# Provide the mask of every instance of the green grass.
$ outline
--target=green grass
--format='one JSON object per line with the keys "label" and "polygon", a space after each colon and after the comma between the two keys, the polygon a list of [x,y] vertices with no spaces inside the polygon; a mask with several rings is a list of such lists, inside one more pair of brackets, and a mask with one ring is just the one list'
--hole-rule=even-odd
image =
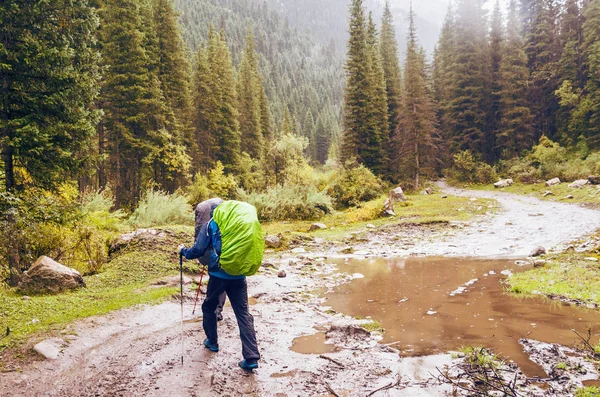
{"label": "green grass", "polygon": [[74,291],[57,295],[32,296],[26,300],[13,289],[0,289],[0,330],[4,336],[7,326],[11,332],[0,340],[0,352],[9,347],[15,347],[33,335],[41,335],[63,329],[66,324],[78,319],[95,315],[105,314],[111,311],[142,304],[155,304],[165,300],[177,292],[179,288],[152,286],[152,282],[164,276],[178,274],[179,266],[176,248],[179,242],[189,242],[193,228],[186,228],[187,233],[170,231],[164,240],[134,243],[120,252],[95,275],[84,277],[87,287]]}
{"label": "green grass", "polygon": [[590,253],[576,253],[568,252],[548,257],[549,262],[544,266],[510,276],[508,280],[510,292],[529,294],[556,295],[578,300],[589,301],[600,304],[600,266],[598,262],[587,261],[583,258],[598,256]]}
{"label": "green grass", "polygon": [[458,349],[460,353],[464,354],[465,361],[474,367],[481,368],[492,368],[497,369],[503,362],[494,354],[489,350],[482,347],[465,346]]}
{"label": "green grass", "polygon": [[263,224],[263,233],[267,234],[292,233],[300,235],[309,235],[324,238],[328,240],[337,240],[345,237],[348,233],[365,227],[370,223],[377,227],[392,224],[421,224],[440,223],[454,221],[466,221],[475,216],[496,211],[498,207],[495,200],[487,199],[478,199],[474,201],[467,197],[449,196],[443,200],[442,194],[437,193],[430,195],[408,195],[407,203],[398,203],[395,207],[396,217],[378,218],[385,200],[385,196],[367,203],[360,208],[352,208],[345,211],[327,215],[318,221],[325,224],[329,228],[308,233],[309,226],[315,221],[272,222]]}
{"label": "green grass", "polygon": [[[587,204],[600,207],[600,190],[595,186],[588,185],[578,189],[568,187],[568,183],[563,183],[554,186],[548,187],[543,183],[529,184],[516,183],[506,188],[501,189],[497,189],[492,185],[477,185],[469,186],[469,188],[477,190],[494,190],[517,194],[527,195],[548,201],[573,203],[582,204]],[[548,191],[554,193],[543,198],[543,194]],[[570,195],[574,197],[571,199],[566,199]]]}
{"label": "green grass", "polygon": [[575,397],[600,397],[600,389],[596,387],[592,386],[593,387],[584,387],[577,390],[575,394]]}

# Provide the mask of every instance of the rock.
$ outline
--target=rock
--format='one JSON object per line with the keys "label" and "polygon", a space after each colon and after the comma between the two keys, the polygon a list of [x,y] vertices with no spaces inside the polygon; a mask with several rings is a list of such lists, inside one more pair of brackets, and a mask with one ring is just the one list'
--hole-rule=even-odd
{"label": "rock", "polygon": [[433,189],[431,188],[428,188],[424,189],[421,193],[421,195],[429,195],[433,194]]}
{"label": "rock", "polygon": [[277,275],[280,278],[285,278],[287,275],[285,271],[284,270],[280,270]]}
{"label": "rock", "polygon": [[442,195],[441,198],[444,199],[448,198],[448,196],[446,195]]}
{"label": "rock", "polygon": [[269,235],[264,238],[266,248],[278,248],[281,246],[281,242],[280,238],[274,235]]}
{"label": "rock", "polygon": [[41,256],[22,276],[18,288],[22,293],[31,294],[39,294],[50,293],[54,294],[69,290],[85,287],[86,285],[80,273],[76,270],[63,265],[46,256]]}
{"label": "rock", "polygon": [[29,296],[25,295],[20,298],[23,300],[31,300],[31,298]]}
{"label": "rock", "polygon": [[111,255],[120,250],[126,247],[133,242],[138,240],[143,241],[153,241],[156,239],[165,239],[168,235],[163,231],[153,229],[139,229],[134,232],[123,234],[116,238],[111,244],[109,250],[109,254]]}
{"label": "rock", "polygon": [[34,346],[33,350],[48,359],[54,360],[58,358],[62,348],[65,344],[64,340],[57,338],[50,338],[39,343]]}
{"label": "rock", "polygon": [[305,248],[301,247],[297,247],[299,248],[295,248],[290,251],[293,253],[304,253],[306,252]]}
{"label": "rock", "polygon": [[376,226],[372,224],[368,224],[365,226],[369,229],[375,229],[376,227]]}
{"label": "rock", "polygon": [[572,199],[575,197],[571,195],[568,195],[564,198],[567,199]]}
{"label": "rock", "polygon": [[552,186],[560,184],[561,182],[559,178],[554,178],[547,181],[545,182],[546,186]]}
{"label": "rock", "polygon": [[584,258],[584,260],[594,262],[598,262],[599,260],[598,258],[594,257],[588,257]]}
{"label": "rock", "polygon": [[590,182],[586,179],[583,179],[575,181],[567,186],[570,188],[577,188],[577,189],[581,188],[589,183]]}
{"label": "rock", "polygon": [[534,268],[545,266],[547,262],[546,260],[536,259],[533,263]]}
{"label": "rock", "polygon": [[501,180],[495,183],[494,182],[494,187],[497,188],[504,188],[512,185],[515,182],[511,179],[503,179],[505,180]]}
{"label": "rock", "polygon": [[547,254],[546,253],[546,249],[544,247],[540,246],[539,246],[532,250],[529,256],[532,257],[536,257]]}
{"label": "rock", "polygon": [[403,192],[402,187],[397,187],[389,192],[388,198],[386,200],[382,212],[383,216],[394,216],[396,215],[393,208],[396,202],[403,202],[407,201],[407,199]]}
{"label": "rock", "polygon": [[520,266],[526,266],[530,264],[531,263],[527,261],[517,260],[516,262],[515,260],[515,265]]}
{"label": "rock", "polygon": [[327,227],[325,224],[321,223],[313,223],[310,227],[308,232],[318,230],[327,229]]}
{"label": "rock", "polygon": [[600,185],[600,176],[588,176],[588,182],[593,185]]}
{"label": "rock", "polygon": [[554,194],[550,191],[547,191],[541,196],[545,197],[551,195],[552,195]]}

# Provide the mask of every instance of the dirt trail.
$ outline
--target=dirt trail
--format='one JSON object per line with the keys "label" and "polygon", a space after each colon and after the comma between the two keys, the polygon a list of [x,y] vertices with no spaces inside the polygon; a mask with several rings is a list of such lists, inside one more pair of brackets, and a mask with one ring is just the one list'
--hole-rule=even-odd
{"label": "dirt trail", "polygon": [[[245,374],[236,364],[241,358],[241,349],[236,322],[230,307],[224,308],[225,319],[219,326],[221,352],[215,354],[204,349],[200,318],[191,316],[193,291],[188,291],[185,303],[185,362],[180,364],[181,348],[178,302],[171,302],[152,307],[123,310],[105,316],[78,321],[64,331],[62,349],[57,359],[32,362],[20,371],[0,374],[0,396],[320,396],[333,395],[332,391],[341,396],[362,396],[390,384],[396,387],[378,392],[376,396],[438,396],[452,389],[435,378],[436,368],[453,362],[449,355],[406,358],[390,347],[376,343],[377,337],[345,336],[345,345],[352,347],[323,356],[298,354],[290,350],[294,338],[338,325],[342,330],[357,321],[339,314],[331,314],[317,293],[351,280],[352,276],[340,274],[323,256],[337,253],[341,247],[336,246],[301,254],[273,254],[266,259],[273,266],[264,268],[261,274],[249,279],[249,295],[255,297],[256,303],[251,307],[263,358],[254,374]],[[412,253],[444,255],[495,256],[524,256],[537,244],[550,248],[600,228],[600,212],[565,204],[559,204],[495,192],[474,192],[446,188],[450,194],[496,198],[504,208],[502,212],[451,231],[420,230],[397,228],[368,232],[373,240],[363,243],[364,251],[374,255],[404,255]],[[277,269],[286,270],[287,278],[276,278]],[[399,242],[411,239],[412,247],[399,246]],[[415,238],[421,239],[417,249]]]}

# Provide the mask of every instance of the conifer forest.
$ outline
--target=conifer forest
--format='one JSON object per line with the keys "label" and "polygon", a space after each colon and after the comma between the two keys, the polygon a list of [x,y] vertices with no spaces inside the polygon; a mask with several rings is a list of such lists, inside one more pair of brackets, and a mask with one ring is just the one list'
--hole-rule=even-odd
{"label": "conifer forest", "polygon": [[[484,277],[506,275],[505,292],[539,294],[573,304],[599,307],[600,273],[596,264],[600,254],[600,0],[2,0],[0,4],[0,332],[0,376],[23,354],[13,353],[31,337],[82,318],[142,304],[158,304],[172,298],[174,290],[170,282],[150,286],[177,271],[182,303],[184,299],[184,272],[197,281],[201,266],[175,262],[175,246],[192,243],[195,205],[213,197],[248,202],[256,208],[270,256],[262,272],[286,280],[314,272],[319,260],[301,257],[303,270],[293,269],[294,257],[281,269],[271,263],[285,251],[305,255],[305,249],[321,250],[319,258],[346,254],[345,272],[362,273],[351,266],[356,258],[403,256],[526,258],[535,242],[543,247],[543,263],[530,254],[531,269],[487,269]],[[34,263],[46,257],[69,266],[87,285],[87,292],[73,292],[61,303],[44,296],[29,298],[23,286]],[[484,370],[486,387],[507,396],[533,395],[520,374],[510,383],[492,366]],[[489,351],[453,346],[419,349],[424,338],[407,345],[416,356],[462,348],[461,355],[483,367],[498,358]],[[436,375],[439,382],[468,394],[481,385],[470,371],[467,386],[451,370]],[[397,342],[373,314],[352,311],[351,318],[371,321],[364,332],[381,333],[387,347]],[[586,355],[600,363],[599,329],[589,326]],[[357,282],[351,277],[312,287],[308,282],[294,287],[307,293]],[[306,395],[336,395],[343,383],[315,383]],[[394,290],[394,304],[422,302]],[[598,387],[571,379],[583,393],[598,392]],[[327,356],[328,364],[345,368],[344,358]],[[573,246],[568,260],[552,246]],[[448,297],[472,287],[462,279]],[[558,263],[579,263],[577,270],[557,270]],[[309,386],[302,369],[289,377]],[[214,395],[243,395],[237,390],[223,388]],[[589,396],[572,388],[556,395]],[[52,318],[38,314],[45,305],[54,309]],[[434,317],[439,311],[433,303],[422,311]],[[468,233],[470,222],[491,221]],[[399,378],[380,390],[400,388]],[[323,316],[344,310],[326,307]],[[98,394],[114,395],[119,390],[103,389]],[[519,195],[535,201],[535,205],[515,199]],[[505,230],[515,225],[523,235]],[[305,295],[292,302],[309,302]]]}

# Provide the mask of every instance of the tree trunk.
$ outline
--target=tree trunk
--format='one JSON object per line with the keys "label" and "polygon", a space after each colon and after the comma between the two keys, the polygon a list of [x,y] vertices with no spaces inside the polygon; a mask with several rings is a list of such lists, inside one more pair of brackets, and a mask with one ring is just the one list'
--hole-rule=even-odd
{"label": "tree trunk", "polygon": [[[16,220],[12,211],[9,211],[7,218],[7,229],[9,233],[9,238],[7,242],[8,248],[8,263],[10,276],[9,285],[16,286],[20,280],[21,271],[20,270],[18,242],[14,237],[16,234],[14,232]],[[15,187],[13,155],[13,148],[7,145],[4,149],[3,155],[5,178],[5,190],[10,193],[14,192]]]}

